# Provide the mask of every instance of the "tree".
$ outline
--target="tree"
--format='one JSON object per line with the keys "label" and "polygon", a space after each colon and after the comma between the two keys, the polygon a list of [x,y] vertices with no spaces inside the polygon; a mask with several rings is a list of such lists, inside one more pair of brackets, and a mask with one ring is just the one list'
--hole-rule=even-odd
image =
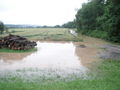
{"label": "tree", "polygon": [[76,28],[76,24],[75,21],[71,21],[69,22],[68,22],[62,25],[63,28]]}
{"label": "tree", "polygon": [[95,30],[99,28],[99,23],[97,22],[97,18],[103,15],[104,9],[104,0],[91,0],[87,3],[85,3],[83,4],[81,9],[79,9],[76,15],[76,19],[77,27],[78,31],[87,32],[91,30]]}
{"label": "tree", "polygon": [[108,32],[108,40],[116,42],[120,42],[120,0],[107,0],[106,3],[105,12],[103,16],[102,17],[102,24],[103,22],[102,26],[105,31]]}
{"label": "tree", "polygon": [[[94,36],[100,36],[98,37],[102,38],[112,41],[116,42],[120,42],[120,0],[89,0],[89,2],[82,5],[82,8],[78,10],[77,15],[76,13],[76,18],[77,30],[81,32],[83,33],[81,34],[84,34]],[[99,35],[100,34],[102,35]]]}
{"label": "tree", "polygon": [[4,23],[0,21],[0,34],[2,34],[4,30]]}
{"label": "tree", "polygon": [[55,25],[54,28],[61,28],[61,26],[59,25]]}

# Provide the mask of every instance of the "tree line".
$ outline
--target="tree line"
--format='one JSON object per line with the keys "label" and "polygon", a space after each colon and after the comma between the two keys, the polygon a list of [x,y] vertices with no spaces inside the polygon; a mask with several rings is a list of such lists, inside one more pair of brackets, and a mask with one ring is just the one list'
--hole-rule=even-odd
{"label": "tree line", "polygon": [[76,25],[77,31],[82,33],[83,34],[92,36],[108,40],[116,42],[120,42],[120,0],[89,0],[88,3],[85,3],[83,4],[81,9],[79,9],[76,15]]}
{"label": "tree line", "polygon": [[111,41],[115,42],[119,42],[120,44],[120,0],[88,0],[88,2],[83,4],[82,7],[83,8],[80,8],[77,12],[75,20],[64,24],[61,26],[64,28],[77,28],[77,31],[85,35],[87,35],[95,37],[100,38]]}

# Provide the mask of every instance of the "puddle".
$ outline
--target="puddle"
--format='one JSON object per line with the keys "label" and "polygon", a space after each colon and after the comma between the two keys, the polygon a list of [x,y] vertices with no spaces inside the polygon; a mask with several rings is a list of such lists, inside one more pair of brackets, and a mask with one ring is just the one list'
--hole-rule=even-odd
{"label": "puddle", "polygon": [[[32,53],[0,53],[0,77],[2,77],[17,76],[22,78],[29,79],[33,78],[38,80],[38,77],[40,80],[40,76],[42,79],[44,75],[44,78],[56,78],[63,79],[67,78],[71,79],[80,77],[81,78],[86,78],[89,71],[89,64],[93,62],[94,61],[92,55],[93,54],[94,56],[96,52],[91,48],[83,48],[77,47],[75,43],[69,42],[37,42],[37,51]],[[93,52],[91,51],[92,49],[93,51]],[[90,52],[92,53],[90,54],[89,51]],[[90,55],[89,55],[88,55],[89,52]],[[89,59],[90,58],[92,59]]]}

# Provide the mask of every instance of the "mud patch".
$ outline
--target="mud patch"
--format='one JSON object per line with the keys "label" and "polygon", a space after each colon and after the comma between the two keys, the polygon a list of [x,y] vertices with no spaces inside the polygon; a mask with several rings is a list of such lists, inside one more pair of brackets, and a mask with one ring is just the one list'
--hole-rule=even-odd
{"label": "mud patch", "polygon": [[120,60],[120,46],[116,45],[112,45],[108,44],[110,45],[105,45],[100,48],[103,48],[105,50],[101,53],[100,54],[100,58],[105,59],[119,60]]}

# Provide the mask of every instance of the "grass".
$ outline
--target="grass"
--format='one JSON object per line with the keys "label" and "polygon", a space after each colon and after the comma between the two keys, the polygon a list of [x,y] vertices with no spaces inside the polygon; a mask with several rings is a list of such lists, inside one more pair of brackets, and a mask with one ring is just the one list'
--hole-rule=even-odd
{"label": "grass", "polygon": [[[69,33],[69,29],[61,28],[19,28],[15,29],[9,29],[9,33],[17,35],[20,35],[25,37],[31,40],[42,40],[57,41],[82,41],[82,39],[81,38],[77,38],[73,36],[73,35]],[[3,34],[5,35],[1,35],[4,36],[8,34]]]}
{"label": "grass", "polygon": [[7,53],[22,53],[33,52],[37,51],[37,48],[35,48],[27,50],[14,50],[6,48],[2,48],[1,50],[0,48],[0,52]]}
{"label": "grass", "polygon": [[90,79],[79,79],[71,81],[59,81],[53,82],[55,81],[49,81],[49,80],[45,82],[40,83],[38,82],[34,82],[22,81],[22,80],[18,78],[14,78],[10,79],[13,81],[5,81],[7,80],[3,78],[1,79],[0,80],[0,90],[120,90],[120,60],[105,60],[98,66],[97,71],[96,77],[97,75],[97,77]]}

